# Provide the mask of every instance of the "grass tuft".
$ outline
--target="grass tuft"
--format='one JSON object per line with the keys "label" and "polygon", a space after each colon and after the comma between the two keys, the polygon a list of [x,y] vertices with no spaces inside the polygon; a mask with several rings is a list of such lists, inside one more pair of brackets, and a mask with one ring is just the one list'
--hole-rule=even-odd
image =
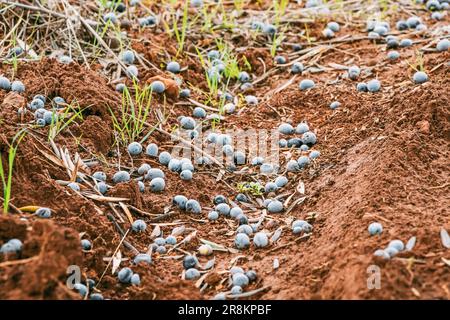
{"label": "grass tuft", "polygon": [[14,161],[17,151],[17,149],[22,139],[25,137],[26,133],[25,129],[22,129],[15,135],[12,142],[9,146],[7,160],[8,170],[6,174],[3,164],[2,158],[2,154],[0,151],[0,176],[3,187],[3,212],[5,216],[8,212],[9,208],[9,204],[11,197],[11,192],[13,169]]}
{"label": "grass tuft", "polygon": [[176,14],[174,15],[173,22],[173,27],[175,36],[178,44],[178,48],[176,56],[178,57],[183,51],[184,49],[184,45],[186,37],[186,35],[188,27],[188,5],[189,1],[185,1],[185,4],[183,10],[182,23],[181,27],[181,31],[179,30],[177,21]]}
{"label": "grass tuft", "polygon": [[109,109],[112,116],[114,130],[118,133],[119,142],[125,145],[135,141],[143,131],[151,110],[152,90],[150,86],[146,86],[142,88],[134,81],[133,88],[134,93],[133,95],[127,87],[123,90],[121,107],[119,116],[116,116],[113,111]]}

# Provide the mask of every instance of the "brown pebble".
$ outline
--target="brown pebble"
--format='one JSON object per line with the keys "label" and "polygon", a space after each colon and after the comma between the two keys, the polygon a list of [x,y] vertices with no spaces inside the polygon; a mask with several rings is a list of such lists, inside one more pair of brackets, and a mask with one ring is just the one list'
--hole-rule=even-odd
{"label": "brown pebble", "polygon": [[120,24],[121,28],[128,29],[132,27],[132,21],[128,19],[123,19],[125,20],[120,21]]}
{"label": "brown pebble", "polygon": [[115,50],[120,48],[120,40],[114,37],[107,39],[107,42],[109,46],[112,50]]}
{"label": "brown pebble", "polygon": [[428,121],[427,120],[424,120],[417,122],[416,125],[418,129],[419,132],[423,134],[427,134],[427,136],[430,132],[430,125]]}

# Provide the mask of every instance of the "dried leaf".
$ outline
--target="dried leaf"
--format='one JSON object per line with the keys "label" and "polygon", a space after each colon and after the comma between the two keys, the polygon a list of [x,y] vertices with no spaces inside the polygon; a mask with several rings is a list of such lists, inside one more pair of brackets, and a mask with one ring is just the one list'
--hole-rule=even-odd
{"label": "dried leaf", "polygon": [[208,274],[206,273],[203,275],[196,281],[195,286],[195,287],[200,288],[205,278],[206,278]]}
{"label": "dried leaf", "polygon": [[78,152],[76,152],[75,155],[76,162],[78,166],[88,173],[90,174],[91,170],[87,165],[82,159]]}
{"label": "dried leaf", "polygon": [[230,268],[234,266],[238,261],[240,259],[244,259],[247,257],[244,255],[240,255],[235,257],[229,261],[229,267],[227,268]]}
{"label": "dried leaf", "polygon": [[69,170],[72,171],[76,170],[75,169],[75,166],[73,162],[72,161],[70,154],[67,148],[65,148],[64,151],[64,155],[65,155]]}
{"label": "dried leaf", "polygon": [[220,171],[219,169],[219,173],[216,179],[216,181],[220,181],[225,173],[225,171],[221,169]]}
{"label": "dried leaf", "polygon": [[450,237],[447,231],[443,228],[442,228],[440,232],[441,239],[442,243],[446,248],[450,249]]}
{"label": "dried leaf", "polygon": [[308,68],[308,71],[311,73],[319,73],[325,71],[325,69],[323,68],[312,67]]}
{"label": "dried leaf", "polygon": [[275,258],[273,262],[273,267],[274,269],[278,269],[280,265],[278,258]]}
{"label": "dried leaf", "polygon": [[287,198],[283,204],[283,207],[288,207],[289,204],[292,198],[296,193],[296,191],[295,191],[288,197]]}
{"label": "dried leaf", "polygon": [[301,194],[305,194],[305,186],[303,182],[304,181],[300,181],[297,187],[297,191]]}
{"label": "dried leaf", "polygon": [[270,93],[271,95],[274,94],[278,93],[282,91],[292,84],[296,79],[297,77],[297,75],[294,75],[293,77],[278,87],[271,93]]}
{"label": "dried leaf", "polygon": [[201,269],[204,270],[208,270],[213,268],[215,264],[215,258],[211,258],[213,259],[208,260],[206,264],[203,266],[201,266]]}
{"label": "dried leaf", "polygon": [[186,237],[184,238],[186,239],[183,239],[182,243],[186,243],[190,242],[193,238],[195,238],[197,234],[197,230],[195,230]]}
{"label": "dried leaf", "polygon": [[19,38],[17,38],[15,39],[21,48],[27,51],[27,55],[28,55],[33,59],[38,59],[39,57],[34,50],[29,46],[22,40]]}
{"label": "dried leaf", "polygon": [[295,206],[303,202],[306,198],[306,196],[299,198],[294,201],[289,207],[286,211],[285,213],[287,214],[294,209]]}
{"label": "dried leaf", "polygon": [[114,257],[113,256],[112,263],[112,274],[114,275],[116,271],[120,265],[120,264],[122,260],[122,255],[120,250],[119,249]]}
{"label": "dried leaf", "polygon": [[52,140],[54,139],[50,139],[49,141],[53,151],[56,156],[61,163],[62,166],[61,158],[61,154],[60,156],[59,150],[54,141]]}
{"label": "dried leaf", "polygon": [[76,164],[72,172],[70,179],[70,181],[75,182],[78,174],[79,167],[79,163],[77,162],[75,162]]}
{"label": "dried leaf", "polygon": [[272,236],[270,240],[271,240],[271,243],[275,243],[280,237],[282,233],[282,227],[281,227],[277,229]]}
{"label": "dried leaf", "polygon": [[153,239],[157,237],[161,234],[161,229],[159,225],[156,225],[152,232],[150,236],[151,239]]}
{"label": "dried leaf", "polygon": [[227,250],[229,250],[227,251],[233,254],[235,254],[239,253],[239,250],[232,248],[229,247]]}
{"label": "dried leaf", "polygon": [[218,244],[204,239],[200,239],[201,242],[203,243],[211,246],[213,250],[220,251],[225,251],[223,252],[229,251],[223,246]]}
{"label": "dried leaf", "polygon": [[414,236],[410,238],[406,244],[405,249],[406,247],[406,251],[411,251],[414,247],[416,243],[416,237]]}
{"label": "dried leaf", "polygon": [[448,259],[443,258],[445,257],[441,257],[442,261],[448,266],[450,267],[450,260]]}
{"label": "dried leaf", "polygon": [[185,230],[185,226],[184,225],[180,225],[182,226],[176,227],[173,229],[171,234],[176,237],[177,236],[181,235],[183,234]]}
{"label": "dried leaf", "polygon": [[348,66],[343,65],[335,63],[328,63],[329,66],[335,69],[342,70],[347,70],[348,68]]}
{"label": "dried leaf", "polygon": [[270,287],[271,286],[268,286],[264,287],[257,289],[245,292],[244,292],[240,294],[230,295],[232,294],[227,295],[227,298],[238,298],[249,297],[258,293],[269,289]]}
{"label": "dried leaf", "polygon": [[262,207],[263,205],[263,200],[259,198],[257,198],[256,201],[259,207]]}
{"label": "dried leaf", "polygon": [[40,148],[36,148],[36,150],[37,150],[49,160],[58,166],[63,167],[65,167],[60,159],[52,155],[45,152]]}
{"label": "dried leaf", "polygon": [[128,201],[131,199],[126,198],[110,197],[102,196],[94,194],[84,193],[83,194],[84,196],[91,199],[102,202],[117,202]]}
{"label": "dried leaf", "polygon": [[254,205],[250,203],[248,203],[242,202],[244,203],[240,203],[239,205],[240,207],[244,207],[254,210],[252,211],[256,211],[256,209]]}
{"label": "dried leaf", "polygon": [[130,211],[126,205],[123,202],[119,202],[120,207],[121,207],[128,219],[131,225],[134,221]]}

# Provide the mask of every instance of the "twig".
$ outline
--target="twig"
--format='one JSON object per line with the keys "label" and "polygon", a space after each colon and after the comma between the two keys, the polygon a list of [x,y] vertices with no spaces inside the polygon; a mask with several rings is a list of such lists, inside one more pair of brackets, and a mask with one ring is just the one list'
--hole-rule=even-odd
{"label": "twig", "polygon": [[135,212],[142,215],[152,217],[157,216],[161,216],[158,214],[153,214],[142,210],[135,207],[131,205],[128,205],[129,209],[130,209]]}
{"label": "twig", "polygon": [[243,298],[252,296],[263,291],[269,290],[272,287],[270,286],[266,286],[264,287],[250,291],[239,294],[231,295],[233,294],[229,294],[228,293],[227,298],[232,298],[230,299],[237,298]]}
{"label": "twig", "polygon": [[[121,240],[115,250],[112,256],[113,257],[116,255],[119,249],[126,237],[130,230],[131,229],[128,229],[123,236]],[[99,280],[95,286],[95,288],[97,288],[101,282],[108,269],[111,264],[113,259],[111,259],[108,263]]]}
{"label": "twig", "polygon": [[40,257],[38,256],[35,256],[25,259],[18,260],[8,261],[1,263],[0,264],[0,268],[6,267],[9,266],[23,264],[36,260]]}
{"label": "twig", "polygon": [[6,1],[2,1],[3,3],[14,6],[24,8],[22,9],[26,9],[34,11],[38,11],[46,13],[54,16],[59,18],[68,19],[67,16],[62,14],[48,9],[44,7],[39,7],[23,4],[24,3]]}
{"label": "twig", "polygon": [[154,223],[164,220],[169,217],[173,215],[173,213],[171,210],[170,212],[162,214],[161,214],[158,216],[151,219],[150,220],[151,223]]}

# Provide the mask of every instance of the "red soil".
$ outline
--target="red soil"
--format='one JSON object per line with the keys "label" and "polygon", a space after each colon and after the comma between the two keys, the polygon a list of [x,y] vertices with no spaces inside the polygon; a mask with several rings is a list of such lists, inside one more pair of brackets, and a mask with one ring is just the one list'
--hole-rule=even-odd
{"label": "red soil", "polygon": [[[286,82],[290,76],[284,69],[259,84],[254,89],[258,96],[268,98],[258,106],[244,109],[220,123],[222,128],[275,128],[282,121],[290,120],[294,123],[306,120],[317,134],[321,157],[310,169],[299,174],[290,174],[287,189],[294,190],[300,180],[306,184],[306,200],[288,213],[291,218],[309,219],[315,227],[311,237],[301,242],[286,227],[278,244],[262,250],[247,250],[237,264],[258,271],[259,279],[252,287],[270,286],[268,290],[253,297],[264,299],[403,299],[450,299],[450,268],[442,259],[449,259],[449,252],[440,244],[439,229],[450,229],[449,194],[450,106],[448,53],[425,54],[425,65],[430,69],[440,66],[429,72],[431,81],[421,86],[411,83],[412,71],[405,63],[390,64],[384,61],[377,45],[366,40],[356,44],[346,44],[341,48],[354,50],[360,66],[372,66],[372,72],[382,83],[381,93],[356,93],[356,83],[342,77],[343,71],[331,70],[325,73],[303,75],[282,92],[269,96],[270,91]],[[25,246],[20,256],[0,257],[0,299],[79,299],[78,295],[65,287],[68,265],[81,265],[84,276],[98,281],[108,264],[102,258],[111,257],[122,237],[110,217],[114,216],[106,204],[85,198],[56,183],[57,179],[68,180],[67,172],[39,152],[52,153],[46,139],[47,129],[32,129],[21,144],[15,162],[11,202],[17,207],[32,205],[51,207],[53,212],[51,221],[42,221],[28,214],[13,214],[0,218],[0,243],[12,238],[20,238]],[[19,66],[17,77],[23,80],[27,88],[25,99],[29,102],[35,94],[60,95],[69,102],[76,101],[84,110],[84,122],[71,126],[57,137],[56,144],[67,147],[71,154],[78,152],[84,159],[103,155],[109,163],[117,163],[110,110],[117,113],[121,98],[107,81],[96,73],[76,64],[64,65],[48,59]],[[191,281],[181,281],[182,265],[180,259],[164,259],[157,255],[152,265],[135,267],[142,280],[141,287],[123,286],[109,270],[97,289],[108,299],[192,299],[209,298],[226,289],[226,283],[213,278],[227,278],[216,273],[229,268],[231,260],[243,253],[215,253],[215,270],[209,277],[212,285],[201,294]],[[208,168],[198,171],[191,182],[185,182],[163,167],[167,177],[167,188],[162,194],[140,193],[135,183],[119,184],[110,191],[110,195],[130,198],[133,206],[154,214],[164,213],[174,195],[181,194],[198,200],[209,208],[216,193],[234,197],[239,177],[227,176],[223,178],[231,187],[217,181]],[[207,222],[205,212],[198,221],[177,210],[163,222],[184,222],[185,227],[198,229],[198,238],[183,246],[183,250],[194,253],[202,238],[232,247],[234,222]],[[18,125],[30,121],[29,115],[20,120],[16,110],[24,104],[21,98],[8,96],[0,89],[0,150],[4,155]],[[413,236],[417,236],[417,243],[412,252],[405,252],[390,261],[375,260],[372,253],[396,238],[406,241]],[[129,234],[126,241],[141,252],[146,251],[151,241],[152,228],[143,234]],[[374,264],[381,268],[381,290],[367,289],[367,268]],[[270,56],[255,49],[245,53],[259,76],[262,72],[259,54],[270,68]],[[136,167],[145,162],[157,165],[147,158],[129,159],[121,149],[121,166]],[[332,61],[342,63],[348,57],[341,52],[327,52],[320,62],[325,66]],[[169,137],[155,132],[148,140],[167,150],[172,146]],[[181,77],[200,86],[200,69],[195,65]],[[380,221],[385,228],[381,236],[369,237],[367,227],[372,221]],[[297,89],[298,81],[307,77],[316,81],[317,88],[305,92]],[[272,232],[289,217],[269,218],[263,228]],[[93,243],[93,251],[81,252],[79,232]],[[172,121],[191,109],[181,106],[169,107]],[[116,167],[99,164],[90,170],[103,170],[111,177]],[[134,252],[123,245],[120,249],[125,258],[133,258]],[[327,106],[337,99],[343,104],[335,112]],[[414,60],[414,49],[404,49],[402,56]],[[274,257],[279,259],[280,267],[274,271],[272,267]],[[143,80],[153,77],[155,72],[146,71]],[[169,234],[173,226],[163,226],[163,234]],[[119,224],[123,230],[131,227],[127,221]],[[135,42],[135,49],[144,51],[144,45]],[[148,52],[147,59],[154,61],[158,57]],[[133,218],[150,219],[133,212]],[[156,101],[156,108],[163,109],[162,102]],[[124,261],[121,266],[129,265],[131,261]]]}

